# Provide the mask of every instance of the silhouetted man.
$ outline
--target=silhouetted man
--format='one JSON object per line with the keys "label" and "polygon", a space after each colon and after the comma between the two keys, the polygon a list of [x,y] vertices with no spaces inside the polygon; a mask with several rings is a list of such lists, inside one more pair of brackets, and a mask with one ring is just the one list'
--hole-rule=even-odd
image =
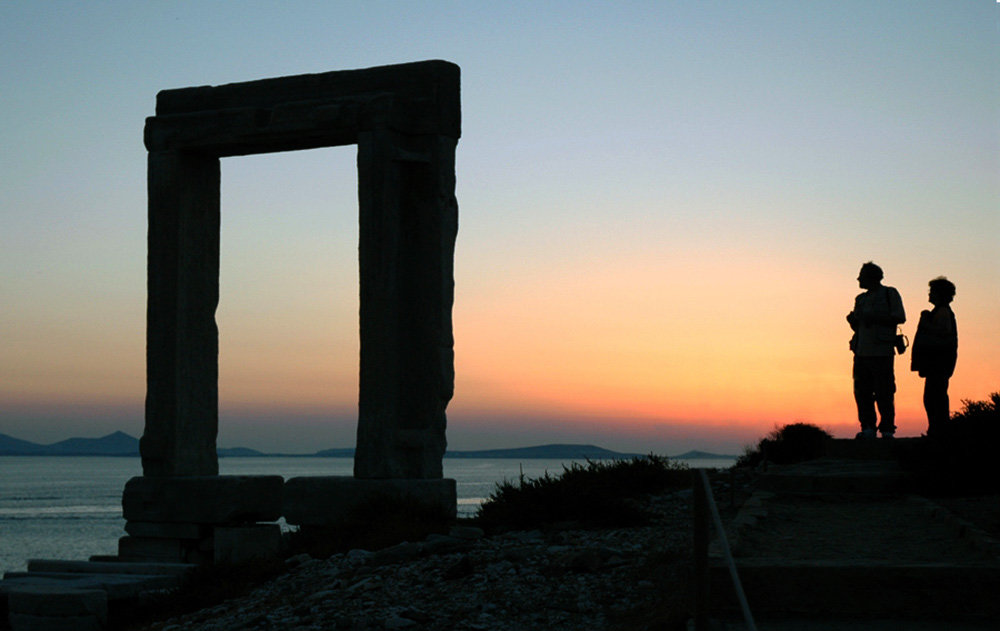
{"label": "silhouetted man", "polygon": [[894,369],[895,341],[897,326],[905,321],[905,313],[900,295],[895,288],[882,285],[883,270],[871,261],[862,266],[857,280],[861,288],[867,290],[856,297],[853,310],[846,317],[854,333],[849,346],[854,354],[853,374],[854,392],[861,429],[856,438],[874,438],[876,434],[876,402],[881,418],[877,428],[883,438],[892,438],[895,432],[894,417],[894,398],[895,388]]}
{"label": "silhouetted man", "polygon": [[930,280],[928,300],[935,306],[932,310],[922,310],[914,340],[910,368],[925,379],[923,401],[928,421],[927,436],[940,435],[950,418],[948,388],[950,378],[953,374],[957,360],[957,350],[958,344],[956,319],[950,306],[956,291],[955,284],[943,277]]}

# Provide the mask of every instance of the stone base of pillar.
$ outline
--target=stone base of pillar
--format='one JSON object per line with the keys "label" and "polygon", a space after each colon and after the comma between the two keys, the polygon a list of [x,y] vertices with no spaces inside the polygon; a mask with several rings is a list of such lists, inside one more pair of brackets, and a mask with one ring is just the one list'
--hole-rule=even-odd
{"label": "stone base of pillar", "polygon": [[454,479],[362,479],[345,476],[294,477],[285,483],[282,512],[288,524],[304,526],[337,526],[347,522],[391,518],[404,520],[412,515],[424,520],[431,519],[446,521],[456,518],[457,506],[456,483]]}
{"label": "stone base of pillar", "polygon": [[204,539],[194,539],[160,538],[126,536],[119,539],[118,554],[117,561],[139,562],[192,563],[202,565],[211,563],[213,557],[212,552],[213,546],[211,537]]}
{"label": "stone base of pillar", "polygon": [[213,563],[240,563],[256,560],[279,558],[284,544],[279,524],[246,524],[222,526],[191,524],[159,524],[144,522],[127,522],[126,529],[130,536],[120,538],[117,560],[135,562],[158,562],[208,564]]}
{"label": "stone base of pillar", "polygon": [[159,523],[130,521],[125,523],[125,530],[127,534],[137,538],[198,540],[210,537],[213,527],[194,523]]}
{"label": "stone base of pillar", "polygon": [[[144,476],[132,478],[126,485],[122,500],[127,536],[120,539],[118,559],[132,561],[148,561],[210,564],[219,559],[217,532],[224,531],[223,560],[233,562],[277,555],[281,540],[280,528],[275,523],[257,526],[256,522],[274,522],[281,517],[283,482],[282,476],[192,476],[162,477]],[[245,543],[248,537],[257,543]]]}
{"label": "stone base of pillar", "polygon": [[229,525],[233,524],[276,521],[281,515],[283,480],[282,476],[205,476],[159,477],[142,476],[130,479],[126,484],[122,500],[124,518],[131,522],[206,524]]}

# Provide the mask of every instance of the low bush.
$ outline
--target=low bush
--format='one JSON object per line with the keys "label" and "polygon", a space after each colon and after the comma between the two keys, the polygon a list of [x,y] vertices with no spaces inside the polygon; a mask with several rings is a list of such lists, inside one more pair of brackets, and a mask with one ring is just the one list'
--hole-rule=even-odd
{"label": "low bush", "polygon": [[670,462],[666,457],[651,455],[622,460],[573,463],[557,476],[547,474],[537,479],[521,479],[499,483],[477,512],[476,521],[485,529],[491,531],[534,528],[551,524],[573,522],[585,527],[605,527],[639,525],[648,518],[633,499],[669,489],[687,487],[690,483],[690,473],[685,465]]}
{"label": "low bush", "polygon": [[758,466],[764,459],[779,464],[790,464],[818,458],[825,454],[828,441],[834,438],[827,431],[813,424],[797,422],[775,429],[759,441],[756,446],[748,446],[736,462],[737,467]]}
{"label": "low bush", "polygon": [[949,429],[956,433],[974,438],[974,433],[982,433],[991,438],[996,438],[1000,433],[1000,392],[994,392],[985,401],[962,400],[963,408],[952,415]]}

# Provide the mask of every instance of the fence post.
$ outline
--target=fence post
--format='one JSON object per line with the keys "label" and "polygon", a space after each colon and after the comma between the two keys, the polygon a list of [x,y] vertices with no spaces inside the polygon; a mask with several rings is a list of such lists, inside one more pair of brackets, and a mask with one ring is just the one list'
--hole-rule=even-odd
{"label": "fence post", "polygon": [[695,610],[694,615],[695,631],[708,631],[709,623],[710,594],[709,589],[709,562],[708,553],[710,537],[709,533],[710,521],[708,500],[704,477],[700,475],[698,469],[693,469],[692,473],[694,537],[693,545],[694,555],[694,580],[695,596],[694,600]]}

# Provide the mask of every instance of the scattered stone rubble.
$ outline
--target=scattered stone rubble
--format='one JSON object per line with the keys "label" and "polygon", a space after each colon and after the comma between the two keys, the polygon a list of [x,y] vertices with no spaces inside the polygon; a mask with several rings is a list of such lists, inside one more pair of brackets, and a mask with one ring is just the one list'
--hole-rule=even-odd
{"label": "scattered stone rubble", "polygon": [[251,594],[213,607],[148,626],[145,631],[288,629],[293,630],[375,630],[388,629],[492,631],[510,629],[529,631],[634,628],[629,621],[669,599],[682,598],[676,589],[686,589],[690,554],[690,490],[681,490],[646,500],[655,519],[649,526],[592,531],[568,523],[557,529],[511,532],[487,538],[479,528],[455,526],[448,535],[432,535],[420,543],[406,542],[378,551],[354,550],[322,560],[301,555],[288,559],[289,572],[255,589]]}

